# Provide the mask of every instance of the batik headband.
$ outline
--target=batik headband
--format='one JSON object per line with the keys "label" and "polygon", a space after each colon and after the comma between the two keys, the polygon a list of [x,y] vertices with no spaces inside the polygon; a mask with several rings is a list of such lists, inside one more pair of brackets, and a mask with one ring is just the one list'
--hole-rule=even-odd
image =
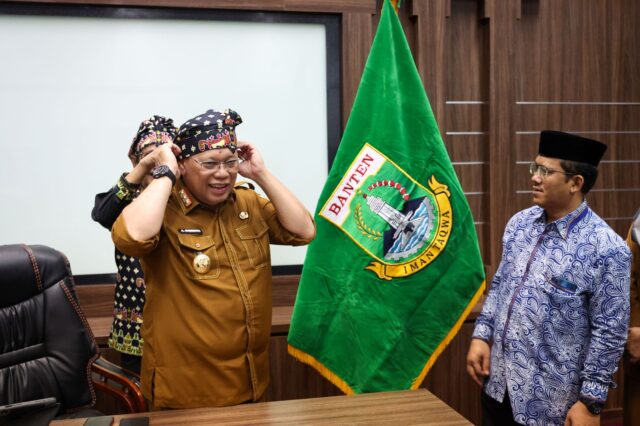
{"label": "batik headband", "polygon": [[242,118],[234,111],[228,108],[222,113],[211,109],[187,121],[179,127],[176,143],[181,148],[181,153],[177,158],[184,159],[202,152],[214,149],[228,148],[234,153],[237,147],[237,140],[235,132],[235,127],[242,123]]}
{"label": "batik headband", "polygon": [[143,149],[151,145],[158,146],[168,142],[173,142],[177,134],[177,129],[174,125],[172,119],[155,115],[141,123],[137,132],[132,141],[128,154],[131,158],[139,156]]}

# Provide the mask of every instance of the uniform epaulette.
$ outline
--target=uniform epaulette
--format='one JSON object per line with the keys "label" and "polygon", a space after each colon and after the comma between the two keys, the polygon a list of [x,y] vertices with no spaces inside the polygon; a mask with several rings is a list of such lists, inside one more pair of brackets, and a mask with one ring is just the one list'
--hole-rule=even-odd
{"label": "uniform epaulette", "polygon": [[255,185],[252,183],[248,181],[239,181],[238,183],[237,181],[234,187],[236,189],[248,189],[255,190]]}

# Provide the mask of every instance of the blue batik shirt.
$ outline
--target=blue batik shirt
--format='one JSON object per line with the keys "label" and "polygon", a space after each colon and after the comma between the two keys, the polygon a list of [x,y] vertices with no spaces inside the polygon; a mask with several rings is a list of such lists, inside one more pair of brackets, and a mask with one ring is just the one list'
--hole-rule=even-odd
{"label": "blue batik shirt", "polygon": [[473,337],[487,341],[491,346],[490,376],[485,381],[484,392],[498,401],[503,401],[507,388],[515,420],[520,423],[536,425],[563,424],[568,411],[580,396],[604,402],[624,348],[629,320],[629,287],[631,254],[625,243],[604,221],[583,202],[578,208],[561,219],[548,223],[543,209],[537,206],[521,211],[511,218],[504,233],[502,259],[481,313],[477,319]]}

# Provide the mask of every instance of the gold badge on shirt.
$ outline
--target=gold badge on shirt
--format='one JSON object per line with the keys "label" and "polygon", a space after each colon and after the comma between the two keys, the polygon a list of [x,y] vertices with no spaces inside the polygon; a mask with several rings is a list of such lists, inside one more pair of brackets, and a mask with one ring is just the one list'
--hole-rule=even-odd
{"label": "gold badge on shirt", "polygon": [[194,258],[193,262],[193,266],[196,271],[201,274],[208,272],[211,266],[211,262],[210,257],[203,253],[198,252]]}

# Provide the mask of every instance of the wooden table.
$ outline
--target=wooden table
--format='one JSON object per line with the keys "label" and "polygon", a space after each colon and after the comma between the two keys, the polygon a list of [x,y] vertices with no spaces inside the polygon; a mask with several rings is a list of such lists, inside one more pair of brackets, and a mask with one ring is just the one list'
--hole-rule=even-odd
{"label": "wooden table", "polygon": [[[453,426],[472,425],[467,420],[425,389],[419,390],[376,393],[348,396],[341,396],[245,404],[231,407],[161,411],[132,415],[114,416],[114,426],[119,426],[119,419],[132,417],[149,416],[151,426],[161,425],[200,426],[215,424],[234,425],[413,425]],[[51,426],[83,426],[84,418],[51,422]]]}

